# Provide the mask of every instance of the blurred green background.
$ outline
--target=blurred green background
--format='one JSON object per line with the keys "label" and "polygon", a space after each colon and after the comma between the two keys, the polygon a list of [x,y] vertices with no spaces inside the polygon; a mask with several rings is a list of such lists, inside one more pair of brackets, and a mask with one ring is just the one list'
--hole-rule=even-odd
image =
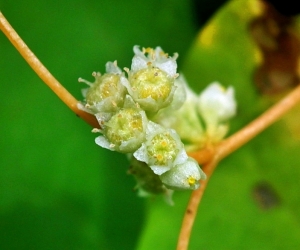
{"label": "blurred green background", "polygon": [[[174,196],[175,206],[171,207],[165,204],[161,198],[151,199],[139,199],[133,189],[135,183],[132,177],[126,174],[128,163],[125,156],[102,149],[95,144],[91,128],[71,112],[34,73],[9,42],[4,35],[0,34],[1,129],[0,152],[0,249],[156,249],[175,249],[181,222],[190,192],[177,192]],[[250,0],[231,1],[217,12],[198,35],[199,29],[214,8],[205,0],[197,2],[204,7],[196,19],[194,2],[177,0],[125,1],[10,1],[0,0],[0,9],[26,43],[50,71],[76,98],[81,99],[81,85],[77,82],[78,76],[92,81],[92,71],[104,71],[105,62],[117,60],[120,67],[129,67],[133,55],[132,48],[135,44],[147,47],[161,46],[168,54],[179,53],[179,67],[195,90],[199,91],[212,81],[218,80],[226,86],[231,85],[235,86],[239,109],[238,114],[232,125],[231,133],[250,121],[270,105],[269,100],[257,94],[252,82],[252,74],[255,66],[257,50],[249,35],[247,26],[252,17]],[[222,162],[211,180],[203,199],[192,235],[190,249],[295,249],[300,246],[299,155],[299,109],[288,116]],[[275,204],[271,209],[264,209],[265,200]],[[262,191],[256,188],[262,181],[268,187]],[[225,1],[209,1],[217,6]]]}

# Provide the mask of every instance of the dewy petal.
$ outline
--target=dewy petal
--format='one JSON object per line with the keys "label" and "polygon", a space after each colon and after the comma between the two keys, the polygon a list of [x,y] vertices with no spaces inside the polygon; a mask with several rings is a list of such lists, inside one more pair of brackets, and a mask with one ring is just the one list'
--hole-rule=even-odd
{"label": "dewy petal", "polygon": [[159,59],[163,58],[167,58],[166,57],[165,55],[166,55],[160,46],[157,46],[154,51],[155,55],[155,58]]}
{"label": "dewy petal", "polygon": [[107,62],[106,65],[106,71],[107,73],[120,74],[122,73],[121,69],[117,66],[117,62],[116,61],[114,62]]}
{"label": "dewy petal", "polygon": [[147,64],[148,60],[146,60],[146,58],[139,56],[134,56],[132,60],[131,69],[133,71],[137,71],[147,67],[148,66]]}
{"label": "dewy petal", "polygon": [[146,133],[146,137],[148,137],[153,133],[158,132],[156,131],[161,130],[161,126],[151,121],[149,121],[149,123],[147,125]]}
{"label": "dewy petal", "polygon": [[176,61],[171,58],[168,58],[166,61],[162,62],[156,62],[155,65],[156,66],[167,73],[169,76],[174,77],[175,77],[177,69],[177,65]]}
{"label": "dewy petal", "polygon": [[95,138],[95,143],[100,146],[104,148],[108,149],[112,151],[114,151],[114,149],[113,145],[110,144],[107,139],[103,136],[97,136],[99,137]]}
{"label": "dewy petal", "polygon": [[95,78],[95,83],[90,83],[85,80],[81,79],[79,80],[88,84],[91,87],[82,91],[82,92],[86,102],[86,108],[93,114],[100,112],[115,112],[123,106],[123,103],[127,90],[124,84],[128,81],[125,76],[117,65],[117,61],[113,62],[108,62],[106,65],[106,73],[102,75],[98,72],[98,73],[94,72],[93,75]]}
{"label": "dewy petal", "polygon": [[149,66],[150,62],[152,66],[157,67],[164,71],[171,77],[175,77],[176,75],[177,65],[176,60],[179,54],[175,53],[173,57],[168,57],[163,51],[160,47],[156,47],[156,48],[152,53],[147,55],[147,56],[138,48],[140,47],[136,45],[133,49],[135,55],[132,60],[131,70],[136,71],[140,70]]}
{"label": "dewy petal", "polygon": [[97,120],[101,127],[103,126],[105,122],[110,121],[108,120],[112,117],[113,113],[109,112],[99,112],[95,114],[95,116]]}
{"label": "dewy petal", "polygon": [[178,58],[178,54],[176,52],[173,57],[168,57],[159,46],[155,50],[155,59],[153,63],[155,66],[163,70],[168,73],[169,76],[174,77],[176,76],[177,64],[176,59]]}
{"label": "dewy petal", "polygon": [[173,99],[170,105],[171,108],[175,110],[180,108],[187,100],[188,102],[187,95],[188,95],[187,90],[187,85],[185,80],[183,76],[181,75],[176,79],[175,80],[174,84],[176,88],[174,94]]}
{"label": "dewy petal", "polygon": [[146,57],[143,52],[139,49],[139,45],[135,45],[133,48],[133,50],[136,56],[144,57],[146,60]]}
{"label": "dewy petal", "polygon": [[234,89],[230,86],[226,91],[217,81],[211,84],[200,94],[198,102],[198,108],[201,115],[202,115],[206,122],[214,121],[216,123],[222,122],[226,121],[231,118],[236,114],[236,102],[234,98]]}
{"label": "dewy petal", "polygon": [[148,64],[149,60],[139,48],[138,44],[137,46],[136,44],[133,48],[135,55],[132,60],[131,69],[131,70],[136,71],[147,67],[147,62]]}
{"label": "dewy petal", "polygon": [[163,166],[157,165],[153,165],[149,167],[154,171],[152,172],[156,173],[154,174],[161,175],[170,170],[172,168],[169,166]]}
{"label": "dewy petal", "polygon": [[127,70],[129,82],[121,83],[126,87],[128,92],[133,98],[135,102],[139,103],[142,109],[153,114],[159,110],[168,106],[172,102],[174,93],[176,89],[174,82],[178,74],[176,73],[177,67],[176,58],[177,54],[173,57],[168,57],[159,46],[154,50],[150,48],[144,49],[141,51],[137,45],[133,49],[135,54],[132,60],[131,71]]}
{"label": "dewy petal", "polygon": [[177,156],[174,162],[174,165],[181,164],[185,162],[188,158],[188,156],[184,148],[182,148],[177,155]]}
{"label": "dewy petal", "polygon": [[[199,113],[197,112],[197,108],[198,96],[190,89],[182,75],[175,81],[177,88],[174,95],[173,101],[170,106],[164,109],[160,110],[153,120],[166,127],[175,129],[179,135],[181,139],[185,141],[185,146],[190,145],[188,146],[194,145],[197,147],[201,147],[205,139],[204,128],[203,128],[199,118]],[[180,108],[180,106],[183,102],[183,104]],[[177,108],[177,110],[173,110]]]}
{"label": "dewy petal", "polygon": [[147,126],[146,135],[146,140],[143,144],[143,147],[133,154],[135,155],[139,161],[141,157],[145,157],[144,154],[147,154],[147,163],[145,159],[141,159],[146,162],[153,171],[158,174],[162,174],[172,168],[175,162],[178,163],[182,163],[188,158],[184,149],[184,146],[175,130],[165,128],[159,125],[149,121]]}
{"label": "dewy petal", "polygon": [[136,151],[133,154],[134,157],[138,160],[144,162],[148,164],[148,156],[146,147],[144,143],[143,143],[141,147]]}
{"label": "dewy petal", "polygon": [[178,164],[175,166],[169,171],[161,175],[160,177],[164,185],[165,184],[168,188],[177,189],[189,189],[194,190],[198,188],[199,188],[199,181],[200,179],[204,179],[207,177],[204,173],[200,168],[197,162],[192,158],[188,158],[184,163],[180,164]]}
{"label": "dewy petal", "polygon": [[117,112],[111,116],[111,117],[108,121],[104,123],[103,133],[105,137],[110,143],[114,145],[114,150],[123,153],[132,153],[136,151],[142,144],[145,140],[146,133],[146,129],[148,121],[145,112],[137,107],[130,96],[127,95],[125,104],[123,109],[121,109]]}

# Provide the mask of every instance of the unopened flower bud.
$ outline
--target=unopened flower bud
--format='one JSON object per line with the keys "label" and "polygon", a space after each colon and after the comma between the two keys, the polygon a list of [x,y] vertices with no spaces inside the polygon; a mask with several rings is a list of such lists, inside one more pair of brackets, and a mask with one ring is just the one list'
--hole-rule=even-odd
{"label": "unopened flower bud", "polygon": [[153,194],[160,194],[165,192],[166,190],[161,181],[158,175],[157,175],[150,169],[148,165],[144,162],[139,161],[133,157],[132,157],[129,170],[128,169],[128,173],[134,176],[137,182],[137,186],[136,187],[139,191],[139,195],[145,195],[146,193]]}
{"label": "unopened flower bud", "polygon": [[231,86],[227,90],[218,83],[215,82],[211,84],[200,94],[198,102],[198,109],[200,114],[205,122],[207,139],[214,143],[219,141],[224,138],[227,132],[229,127],[227,122],[231,118],[236,114],[236,102],[234,96],[234,90]]}
{"label": "unopened flower bud", "polygon": [[217,123],[226,122],[236,114],[236,102],[234,96],[234,90],[231,86],[227,90],[217,82],[211,84],[200,94],[198,102],[198,107],[199,111],[206,123],[211,123],[209,122]]}
{"label": "unopened flower bud", "polygon": [[201,170],[197,163],[193,158],[189,157],[186,161],[180,164],[175,165],[174,167],[165,173],[161,175],[160,176],[161,181],[169,188],[174,189],[189,189],[194,190],[198,188],[199,188],[199,180],[201,179],[205,179],[206,177],[205,173]]}

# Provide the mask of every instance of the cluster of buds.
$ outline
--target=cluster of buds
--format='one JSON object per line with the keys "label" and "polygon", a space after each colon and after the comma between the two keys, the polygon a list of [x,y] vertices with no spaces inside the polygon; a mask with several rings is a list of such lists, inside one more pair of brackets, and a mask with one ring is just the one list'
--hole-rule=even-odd
{"label": "cluster of buds", "polygon": [[185,81],[177,72],[176,53],[172,58],[159,47],[155,49],[148,48],[141,51],[138,46],[134,46],[134,55],[130,69],[124,68],[125,73],[118,67],[116,61],[106,63],[106,74],[93,73],[96,82],[92,83],[80,78],[79,81],[88,84],[89,88],[82,90],[85,102],[80,104],[80,108],[94,115],[99,122],[100,128],[92,131],[102,133],[94,140],[99,146],[114,151],[127,154],[131,161],[130,173],[135,176],[140,194],[151,193],[155,194],[159,193],[170,194],[170,190],[185,189],[193,190],[198,188],[200,179],[205,179],[205,175],[196,161],[187,155],[186,150],[189,145],[200,145],[209,137],[216,141],[222,139],[225,135],[227,126],[226,121],[234,115],[236,108],[233,89],[229,87],[227,91],[217,83],[212,84],[198,96],[189,89]]}
{"label": "cluster of buds", "polygon": [[188,86],[185,80],[181,76],[181,80],[186,96],[186,100],[179,109],[175,110],[171,107],[161,110],[155,117],[155,121],[166,127],[176,130],[185,145],[186,150],[191,151],[198,150],[204,147],[216,144],[224,138],[229,129],[229,120],[235,116],[237,107],[236,106],[236,102],[234,96],[234,90],[232,86],[226,89],[218,82],[213,82],[198,95],[193,92]]}

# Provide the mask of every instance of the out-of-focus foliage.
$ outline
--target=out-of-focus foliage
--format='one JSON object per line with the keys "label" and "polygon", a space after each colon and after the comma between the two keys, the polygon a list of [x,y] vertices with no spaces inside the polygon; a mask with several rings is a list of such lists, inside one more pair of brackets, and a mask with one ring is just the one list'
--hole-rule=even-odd
{"label": "out-of-focus foliage", "polygon": [[[175,207],[170,207],[160,199],[141,200],[131,191],[135,181],[126,174],[128,163],[124,156],[101,149],[93,142],[95,135],[90,132],[90,127],[74,116],[38,78],[4,36],[0,34],[0,78],[2,89],[0,93],[2,104],[0,108],[1,119],[0,162],[0,249],[135,249],[175,249],[182,218],[190,192],[177,192],[174,197]],[[211,82],[216,80],[227,86],[232,84],[235,88],[239,111],[231,130],[235,131],[253,119],[269,105],[270,101],[257,93],[252,82],[252,75],[256,61],[257,50],[249,35],[247,25],[253,16],[253,0],[234,1],[225,6],[199,34],[188,54],[184,56],[195,33],[191,5],[188,1],[85,1],[79,0],[68,3],[59,1],[0,1],[0,9],[32,50],[67,89],[79,99],[81,86],[77,82],[78,77],[86,78],[95,70],[104,72],[104,63],[117,59],[120,67],[129,66],[132,55],[132,46],[136,44],[154,47],[158,45],[171,54],[178,51],[180,55],[179,67],[195,90],[200,91]],[[222,162],[212,177],[202,202],[193,232],[190,249],[296,249],[300,244],[299,216],[300,212],[299,191],[299,128],[295,112],[270,128],[230,157]],[[269,199],[275,199],[274,207],[268,210],[262,209],[265,200],[255,187],[261,180],[267,182],[277,193],[276,197],[266,191]]]}

